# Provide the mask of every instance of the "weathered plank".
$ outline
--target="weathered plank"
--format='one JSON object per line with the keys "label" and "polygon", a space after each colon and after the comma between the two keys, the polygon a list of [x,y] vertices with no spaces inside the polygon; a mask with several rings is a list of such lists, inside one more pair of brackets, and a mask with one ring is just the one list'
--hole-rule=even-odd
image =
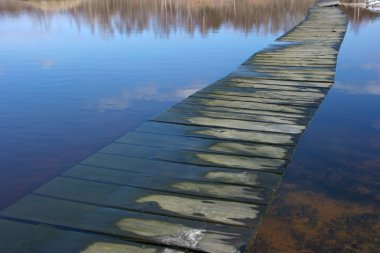
{"label": "weathered plank", "polygon": [[[308,75],[304,74],[304,75],[289,73],[282,73],[284,74],[274,72],[270,74],[262,73],[255,71],[253,71],[254,67],[250,67],[249,65],[244,65],[234,72],[230,74],[231,76],[244,77],[255,77],[269,79],[278,80],[299,81],[321,82],[329,82],[333,81],[333,77],[326,77],[314,76],[310,74]],[[300,61],[304,61],[301,58]],[[328,64],[330,63],[325,63]]]}
{"label": "weathered plank", "polygon": [[[335,53],[329,54],[324,50],[322,50],[323,55],[321,54],[321,50],[312,52],[308,52],[308,51],[304,49],[300,55],[301,51],[287,51],[285,46],[284,50],[278,50],[274,52],[273,51],[261,52],[253,58],[256,59],[280,59],[278,58],[284,59],[282,58],[288,59],[290,58],[295,59],[293,58],[302,59],[309,59],[307,58],[312,57],[315,59],[328,59],[333,60],[336,58],[337,54]],[[297,68],[297,70],[309,71],[334,75],[335,71],[331,68],[331,69],[306,68]],[[285,66],[282,68],[276,68],[279,70],[286,69],[290,68]],[[266,69],[264,68],[260,68],[259,66],[259,69]]]}
{"label": "weathered plank", "polygon": [[181,113],[173,111],[166,111],[158,115],[153,118],[153,121],[172,123],[199,126],[217,127],[221,127],[241,130],[264,131],[277,133],[300,134],[305,129],[305,125],[285,124],[275,123],[255,121],[254,124],[252,121],[229,119],[223,119],[214,117],[194,116],[189,115],[185,115]]}
{"label": "weathered plank", "polygon": [[203,197],[212,197],[226,200],[250,203],[259,203],[266,204],[270,200],[272,193],[272,189],[227,184],[223,183],[207,182],[199,180],[178,178],[167,176],[116,170],[112,170],[104,168],[84,165],[77,165],[65,172],[63,176],[68,177],[106,183],[114,184],[124,186],[129,186],[142,188],[150,190],[157,190],[172,193],[184,194]]}
{"label": "weathered plank", "polygon": [[283,145],[294,146],[298,139],[298,135],[292,134],[279,133],[275,133],[256,131],[232,129],[219,127],[215,128],[211,127],[193,126],[167,123],[161,122],[149,121],[134,130],[140,132],[155,133],[167,135],[175,135],[195,137],[210,139],[233,141],[242,142],[247,142],[262,143]]}
{"label": "weathered plank", "polygon": [[[168,245],[207,252],[211,252],[234,253],[245,247],[246,243],[244,239],[250,236],[252,231],[246,228],[209,223],[157,215],[147,214],[140,212],[134,212],[113,208],[93,205],[57,199],[34,195],[30,195],[16,203],[2,212],[3,215],[10,217],[66,227],[74,229],[75,228],[85,231],[99,233],[113,237],[122,238],[144,242],[156,243],[162,245]],[[70,240],[65,243],[71,244]],[[66,244],[60,246],[63,248]]]}
{"label": "weathered plank", "polygon": [[262,103],[249,102],[235,101],[230,101],[214,99],[210,99],[196,98],[189,97],[184,100],[180,103],[189,103],[207,106],[218,106],[230,108],[242,108],[240,109],[248,108],[252,110],[261,110],[277,112],[299,114],[313,114],[316,110],[312,108],[293,105],[292,106],[288,105],[287,106],[283,105],[270,104]]}
{"label": "weathered plank", "polygon": [[287,118],[310,119],[312,115],[305,115],[293,113],[275,112],[274,111],[262,110],[246,108],[235,108],[220,106],[212,106],[202,105],[194,103],[187,103],[183,102],[175,105],[171,108],[169,109],[176,109],[190,111],[206,110],[211,111],[228,112],[245,115],[262,115],[282,117]]}
{"label": "weathered plank", "polygon": [[215,153],[174,149],[166,148],[158,148],[146,146],[141,146],[117,143],[111,143],[98,152],[103,153],[133,157],[156,160],[169,161],[204,166],[219,166],[234,169],[234,168],[254,170],[261,170],[276,173],[282,173],[285,165],[288,161],[281,159],[267,158],[249,157],[245,156]]}
{"label": "weathered plank", "polygon": [[269,79],[242,77],[230,77],[223,80],[227,80],[231,82],[240,83],[248,83],[266,85],[272,85],[289,87],[300,87],[319,88],[330,88],[333,83],[333,82],[328,83],[320,82],[313,82],[299,81],[295,81],[277,80]]}
{"label": "weathered plank", "polygon": [[186,107],[182,107],[179,105],[168,110],[159,115],[162,117],[163,115],[167,115],[170,117],[172,113],[179,113],[185,116],[190,117],[207,117],[223,119],[229,119],[246,121],[250,122],[262,122],[283,124],[298,125],[305,125],[309,122],[309,118],[301,118],[289,117],[277,115],[253,114],[236,113],[227,111],[223,111],[222,109],[218,110],[214,108],[211,109],[206,107],[200,108],[202,107],[197,107],[192,110],[188,110]]}
{"label": "weathered plank", "polygon": [[[185,218],[222,224],[226,224],[238,226],[253,227],[257,224],[258,218],[264,209],[264,206],[256,204],[222,200],[212,198],[192,196],[161,191],[149,190],[142,188],[125,186],[121,185],[83,180],[71,178],[57,177],[42,187],[35,191],[35,193],[53,197],[89,203],[101,206],[110,207],[128,210],[174,217]],[[264,202],[263,196],[256,196],[256,199]]]}
{"label": "weathered plank", "polygon": [[147,133],[131,132],[119,138],[116,142],[140,145],[145,145],[153,147],[158,147],[179,149],[197,151],[226,154],[246,155],[247,156],[271,158],[284,159],[289,159],[292,152],[292,148],[284,146],[273,146],[266,144],[260,144],[225,141],[213,140],[200,138],[179,136],[172,136]]}
{"label": "weathered plank", "polygon": [[0,220],[1,251],[5,253],[66,253],[70,252],[93,253],[114,253],[118,252],[127,253],[184,253],[184,251],[139,243],[118,239],[114,239],[107,236],[82,232],[77,232],[61,229],[54,228],[46,225],[25,223],[8,220]]}
{"label": "weathered plank", "polygon": [[271,96],[272,92],[287,91],[292,91],[301,92],[303,91],[308,92],[321,93],[326,94],[328,88],[301,86],[302,85],[296,86],[292,86],[271,84],[269,85],[250,82],[238,81],[231,80],[225,79],[227,80],[222,80],[213,84],[199,91],[200,92],[216,91],[227,92],[241,92],[243,95],[245,91],[249,93],[244,96],[249,96],[253,95],[257,91],[267,91],[267,93],[260,93],[261,97],[266,97],[266,95]]}
{"label": "weathered plank", "polygon": [[276,97],[278,92],[270,92],[273,94],[266,94],[260,95],[264,92],[257,92],[251,93],[242,91],[240,92],[231,92],[219,90],[214,89],[216,90],[201,91],[193,94],[189,97],[194,97],[210,99],[218,99],[232,101],[236,101],[251,102],[272,104],[283,105],[297,105],[307,107],[318,107],[320,102],[315,99],[317,101],[307,101],[301,99],[305,97],[298,97],[288,98],[280,96]]}
{"label": "weathered plank", "polygon": [[86,165],[104,168],[145,174],[166,176],[181,179],[185,179],[201,181],[247,186],[260,187],[266,188],[272,190],[276,188],[280,181],[280,176],[273,173],[266,173],[258,171],[239,169],[232,170],[227,168],[215,167],[208,167],[164,161],[156,160],[150,160],[130,157],[126,157],[115,155],[97,153],[81,162],[82,165]]}

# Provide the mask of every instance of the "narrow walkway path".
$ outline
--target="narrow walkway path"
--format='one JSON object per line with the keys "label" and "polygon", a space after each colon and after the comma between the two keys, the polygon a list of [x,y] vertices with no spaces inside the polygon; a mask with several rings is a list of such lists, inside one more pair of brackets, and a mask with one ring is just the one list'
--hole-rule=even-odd
{"label": "narrow walkway path", "polygon": [[337,54],[347,26],[347,19],[338,8],[326,8],[314,6],[305,20],[273,45],[253,56],[228,76],[205,88],[160,114],[138,128],[115,141],[0,213],[0,243],[2,252],[12,253],[125,252],[137,253],[142,252],[215,252],[220,253],[243,252],[252,239],[276,191],[300,137],[334,81]]}

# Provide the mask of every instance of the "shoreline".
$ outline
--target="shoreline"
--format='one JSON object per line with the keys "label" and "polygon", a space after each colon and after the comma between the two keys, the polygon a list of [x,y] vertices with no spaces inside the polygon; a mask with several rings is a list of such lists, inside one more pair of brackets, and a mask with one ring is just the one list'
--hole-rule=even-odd
{"label": "shoreline", "polygon": [[358,1],[347,2],[341,1],[330,1],[322,2],[322,3],[318,5],[324,7],[341,6],[344,7],[361,8],[366,9],[373,12],[380,12],[380,0],[370,0],[362,1],[358,0]]}

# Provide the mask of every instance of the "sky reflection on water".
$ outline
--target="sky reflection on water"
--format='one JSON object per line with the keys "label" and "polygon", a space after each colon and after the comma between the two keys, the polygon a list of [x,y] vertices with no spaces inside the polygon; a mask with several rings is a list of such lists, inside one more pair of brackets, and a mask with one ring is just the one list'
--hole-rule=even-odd
{"label": "sky reflection on water", "polygon": [[258,253],[334,252],[367,252],[378,252],[380,241],[380,67],[380,38],[377,33],[380,29],[380,16],[372,14],[366,16],[363,12],[358,15],[358,11],[348,10],[351,20],[338,59],[336,82],[320,108],[297,148],[295,156],[270,210],[261,227],[252,252]]}
{"label": "sky reflection on water", "polygon": [[0,5],[0,204],[1,209],[102,147],[127,131],[133,129],[152,116],[204,86],[222,77],[234,69],[252,54],[262,48],[303,19],[312,1],[298,0],[243,0],[239,1],[225,0],[119,0],[31,1],[1,0]]}

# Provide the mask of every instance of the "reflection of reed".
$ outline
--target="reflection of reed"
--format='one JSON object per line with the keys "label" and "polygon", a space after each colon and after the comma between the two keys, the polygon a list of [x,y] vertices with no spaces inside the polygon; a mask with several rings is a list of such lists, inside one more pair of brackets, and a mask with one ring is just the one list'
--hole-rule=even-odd
{"label": "reflection of reed", "polygon": [[356,29],[358,29],[360,25],[361,24],[365,22],[373,19],[380,16],[380,13],[373,12],[367,9],[359,7],[345,7],[344,10],[345,12],[349,18],[353,28]]}
{"label": "reflection of reed", "polygon": [[84,0],[28,0],[27,3],[28,3],[35,8],[44,11],[57,11],[68,10],[74,8],[84,2]]}
{"label": "reflection of reed", "polygon": [[85,22],[89,24],[94,28],[98,27],[107,34],[140,32],[146,29],[153,29],[162,35],[168,34],[172,31],[180,28],[192,33],[198,29],[203,35],[212,30],[218,29],[223,25],[228,25],[246,32],[253,28],[262,32],[273,32],[286,31],[302,20],[313,0],[94,0],[90,1],[82,0],[69,1],[65,0],[43,1],[38,0],[26,1],[0,1],[0,14],[5,12],[15,14],[26,12],[38,16],[43,14],[48,15],[54,11],[60,10],[70,14],[78,23]]}

